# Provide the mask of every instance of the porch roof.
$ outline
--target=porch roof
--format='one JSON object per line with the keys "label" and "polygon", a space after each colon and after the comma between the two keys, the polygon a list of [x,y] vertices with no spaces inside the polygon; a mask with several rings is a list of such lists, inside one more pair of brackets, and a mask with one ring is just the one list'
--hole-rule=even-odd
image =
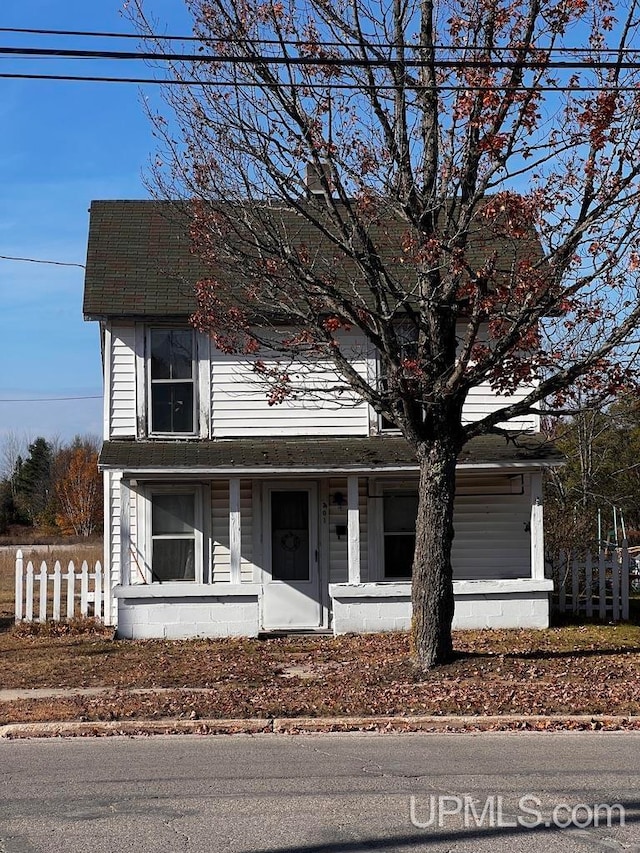
{"label": "porch roof", "polygon": [[[356,473],[415,471],[419,468],[413,450],[401,436],[366,437],[220,439],[209,441],[105,441],[100,455],[99,466],[102,470],[120,470],[134,475],[151,474],[257,474],[283,473],[290,474],[345,472]],[[515,434],[511,436],[491,435],[474,438],[465,445],[458,459],[458,468],[534,468],[562,463],[563,458],[559,451],[540,434]]]}

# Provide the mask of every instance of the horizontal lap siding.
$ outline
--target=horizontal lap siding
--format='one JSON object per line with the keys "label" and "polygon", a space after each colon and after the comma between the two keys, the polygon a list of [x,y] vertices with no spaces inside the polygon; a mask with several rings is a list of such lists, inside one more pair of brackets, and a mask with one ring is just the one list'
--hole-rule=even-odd
{"label": "horizontal lap siding", "polygon": [[110,362],[111,370],[110,434],[112,438],[135,437],[136,433],[136,384],[134,326],[119,326],[112,329]]}
{"label": "horizontal lap siding", "polygon": [[[109,541],[111,552],[111,561],[112,581],[113,585],[122,581],[121,572],[121,548],[120,515],[121,500],[120,489],[120,477],[118,473],[111,471],[110,498],[110,518]],[[142,557],[143,543],[138,543],[137,518],[137,501],[138,497],[133,489],[130,489],[129,495],[130,509],[129,516],[130,538],[130,582],[135,583],[145,582],[143,576],[145,569]],[[137,555],[140,572],[136,567],[136,562],[132,556],[133,552]]]}
{"label": "horizontal lap siding", "polygon": [[[212,540],[211,544],[212,564],[212,581],[217,582],[230,582],[229,517],[229,482],[225,481],[214,481],[211,485],[211,524]],[[241,582],[251,582],[253,578],[253,529],[252,482],[247,480],[241,480]]]}
{"label": "horizontal lap siding", "polygon": [[[214,351],[211,356],[212,404],[212,433],[214,437],[252,436],[335,435],[368,435],[368,407],[347,392],[333,394],[332,399],[321,399],[316,396],[317,389],[328,388],[336,384],[336,378],[329,363],[315,362],[312,370],[294,369],[291,373],[294,382],[302,389],[296,397],[275,405],[268,405],[268,390],[252,369],[257,358],[227,355]],[[350,362],[362,375],[366,375],[366,361],[361,343],[355,340],[351,344],[353,357]],[[275,358],[261,357],[267,364],[275,362]]]}
{"label": "horizontal lap siding", "polygon": [[[455,504],[454,519],[455,537],[453,545],[452,560],[455,579],[481,579],[530,577],[530,535],[528,531],[531,509],[531,499],[529,489],[523,494],[509,493],[510,480],[505,478],[502,490],[495,482],[486,485],[486,493],[482,493],[482,484],[471,488],[461,482]],[[477,493],[468,494],[469,490]]]}
{"label": "horizontal lap siding", "polygon": [[112,472],[107,475],[110,477],[110,503],[109,510],[111,523],[109,533],[109,539],[111,554],[112,584],[118,584],[121,578],[120,573],[120,492],[119,479],[115,473]]}
{"label": "horizontal lap siding", "polygon": [[[511,396],[502,395],[492,391],[488,384],[483,384],[470,390],[463,408],[463,421],[467,423],[474,422],[507,405],[512,405],[524,398],[530,389],[524,387]],[[524,415],[508,422],[508,427],[512,429],[531,431],[539,431],[539,415]],[[507,426],[506,422],[503,426]]]}

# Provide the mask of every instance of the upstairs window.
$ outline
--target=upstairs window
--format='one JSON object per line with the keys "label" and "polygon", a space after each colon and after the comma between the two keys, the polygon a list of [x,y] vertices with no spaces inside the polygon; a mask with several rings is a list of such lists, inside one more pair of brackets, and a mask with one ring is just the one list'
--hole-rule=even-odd
{"label": "upstairs window", "polygon": [[[404,320],[395,322],[395,328],[400,350],[399,354],[401,358],[413,359],[417,358],[418,352],[418,346],[417,341],[418,331],[414,323],[408,320]],[[379,427],[381,431],[397,431],[398,427],[388,419],[381,415],[379,419]],[[379,362],[379,380],[383,389],[386,389],[387,382],[385,374],[384,364],[381,359]]]}
{"label": "upstairs window", "polygon": [[195,434],[195,383],[194,338],[192,330],[152,329],[150,333],[150,433],[157,435],[174,434],[191,435]]}

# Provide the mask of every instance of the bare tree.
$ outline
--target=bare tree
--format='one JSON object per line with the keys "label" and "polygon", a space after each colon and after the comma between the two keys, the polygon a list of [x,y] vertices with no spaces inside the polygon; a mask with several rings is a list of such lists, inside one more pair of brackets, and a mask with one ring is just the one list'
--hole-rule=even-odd
{"label": "bare tree", "polygon": [[[413,576],[413,634],[416,660],[425,668],[451,659],[453,602],[451,555],[455,463],[464,443],[552,399],[555,411],[564,411],[564,392],[579,378],[592,397],[635,382],[636,331],[640,317],[638,294],[640,133],[637,59],[638,3],[585,0],[506,0],[377,2],[186,0],[198,41],[184,49],[197,57],[173,55],[166,97],[174,119],[152,116],[161,145],[152,169],[152,182],[161,197],[189,199],[193,246],[213,272],[198,284],[195,323],[226,351],[272,354],[255,365],[274,403],[294,393],[309,372],[291,368],[319,357],[332,360],[337,381],[330,394],[363,399],[405,435],[421,467]],[[524,385],[528,392],[471,424],[461,414],[469,390],[483,382],[508,395]],[[378,377],[361,374],[344,342],[346,329],[357,329],[381,365]],[[142,0],[130,0],[129,8],[149,46],[165,55],[168,42],[156,40]],[[311,186],[304,180],[304,163],[311,164]]]}
{"label": "bare tree", "polygon": [[16,431],[10,430],[0,435],[0,479],[13,483],[19,459],[26,457],[27,449],[32,440],[27,434],[20,434]]}

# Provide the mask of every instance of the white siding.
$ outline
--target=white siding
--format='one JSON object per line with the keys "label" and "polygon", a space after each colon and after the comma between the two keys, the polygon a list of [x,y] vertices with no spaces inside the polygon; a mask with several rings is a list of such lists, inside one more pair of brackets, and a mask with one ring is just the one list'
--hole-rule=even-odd
{"label": "white siding", "polygon": [[135,355],[135,326],[129,326],[116,326],[111,329],[111,344],[110,363],[111,369],[110,434],[112,438],[136,437],[136,378]]}
{"label": "white siding", "polygon": [[[110,518],[108,530],[111,560],[112,585],[122,582],[121,568],[120,507],[121,503],[120,488],[120,472],[112,472],[106,475],[111,478],[109,491],[110,495],[108,514]],[[139,498],[134,489],[130,489],[129,494],[130,511],[129,515],[130,541],[130,583],[141,583],[147,580],[144,576],[145,566],[143,559],[144,543],[138,541],[138,504]],[[134,554],[137,559],[140,571],[137,569]]]}
{"label": "white siding", "polygon": [[531,511],[531,496],[528,476],[524,476],[524,493],[520,494],[522,482],[519,475],[512,479],[505,477],[498,481],[494,479],[473,486],[470,481],[460,480],[454,511],[455,538],[453,543],[452,560],[454,571],[454,579],[526,578],[531,576],[529,523]]}
{"label": "white siding", "polygon": [[[253,369],[257,357],[227,355],[212,349],[209,371],[207,341],[201,341],[198,350],[202,362],[199,369],[200,429],[202,438],[209,435],[209,401],[211,405],[211,437],[368,435],[369,429],[369,407],[349,392],[319,393],[320,389],[341,386],[328,360],[292,369],[293,385],[298,388],[297,396],[275,405],[269,405],[265,386]],[[120,323],[110,329],[110,352],[106,355],[110,373],[104,386],[111,391],[108,409],[109,435],[113,439],[135,437],[137,433],[137,411],[144,412],[144,372],[137,379],[135,325]],[[485,384],[471,390],[463,410],[463,420],[473,422],[490,412],[523,398],[526,392],[524,388],[509,396],[498,394]],[[363,376],[367,375],[366,347],[361,336],[352,332],[344,334],[341,346],[353,365]],[[539,431],[539,416],[527,415],[509,423],[511,429]],[[275,357],[261,356],[266,363],[275,363]]]}
{"label": "white siding", "polygon": [[[291,372],[294,387],[300,389],[295,397],[275,405],[269,405],[265,386],[253,369],[257,357],[226,355],[214,349],[211,355],[212,399],[212,437],[256,436],[335,435],[368,435],[368,406],[347,392],[331,394],[328,400],[326,393],[320,394],[319,390],[345,384],[338,381],[328,361],[319,361],[305,367],[293,368]],[[358,335],[346,335],[342,348],[350,358],[352,365],[365,377],[367,370],[364,343]],[[276,363],[275,357],[260,355],[262,361]]]}
{"label": "white siding", "polygon": [[[337,525],[347,526],[347,478],[332,478],[329,482],[329,583],[340,583],[348,581],[348,540],[346,532],[339,539],[336,530]],[[368,479],[360,476],[359,482],[360,541],[361,582],[369,580],[367,559],[368,553],[368,504],[367,495]],[[335,501],[335,497],[338,493],[342,494],[344,502],[340,507]]]}
{"label": "white siding", "polygon": [[[212,578],[213,582],[230,582],[229,519],[229,480],[213,481],[211,487],[211,530]],[[241,480],[241,581],[250,583],[253,579],[253,526],[252,483],[248,480]],[[205,568],[205,578],[207,573]]]}
{"label": "white siding", "polygon": [[[530,475],[512,474],[507,475],[489,474],[479,477],[459,477],[456,485],[457,491],[454,509],[454,525],[455,535],[452,552],[452,561],[455,580],[509,578],[531,578],[530,543],[529,529],[531,509]],[[380,514],[379,530],[372,530],[372,546],[378,550],[380,579],[384,577],[383,557],[384,551],[382,518]],[[376,490],[393,489],[400,486],[397,481],[378,480]],[[402,489],[417,488],[417,482],[402,481]],[[340,572],[340,582],[346,581],[346,577]]]}
{"label": "white siding", "polygon": [[[531,389],[524,386],[513,395],[507,396],[494,391],[485,383],[470,390],[463,408],[463,422],[467,423],[476,421],[490,413],[504,406],[511,405],[524,398]],[[504,428],[536,432],[540,430],[539,415],[526,415],[499,425]]]}
{"label": "white siding", "polygon": [[[511,405],[520,401],[532,390],[532,386],[520,385],[514,394],[508,395],[493,390],[488,382],[484,382],[470,390],[463,408],[463,422],[474,422],[491,413],[505,406]],[[540,430],[539,415],[525,415],[518,418],[498,425],[504,428],[538,432]],[[477,338],[480,343],[488,343],[488,329],[483,325]],[[464,339],[465,331],[464,324],[458,323],[458,334],[460,339]]]}
{"label": "white siding", "polygon": [[108,515],[110,523],[105,534],[109,536],[109,544],[111,556],[112,585],[119,584],[121,579],[120,572],[120,497],[119,473],[115,472],[109,472],[106,476],[110,478],[109,500]]}

